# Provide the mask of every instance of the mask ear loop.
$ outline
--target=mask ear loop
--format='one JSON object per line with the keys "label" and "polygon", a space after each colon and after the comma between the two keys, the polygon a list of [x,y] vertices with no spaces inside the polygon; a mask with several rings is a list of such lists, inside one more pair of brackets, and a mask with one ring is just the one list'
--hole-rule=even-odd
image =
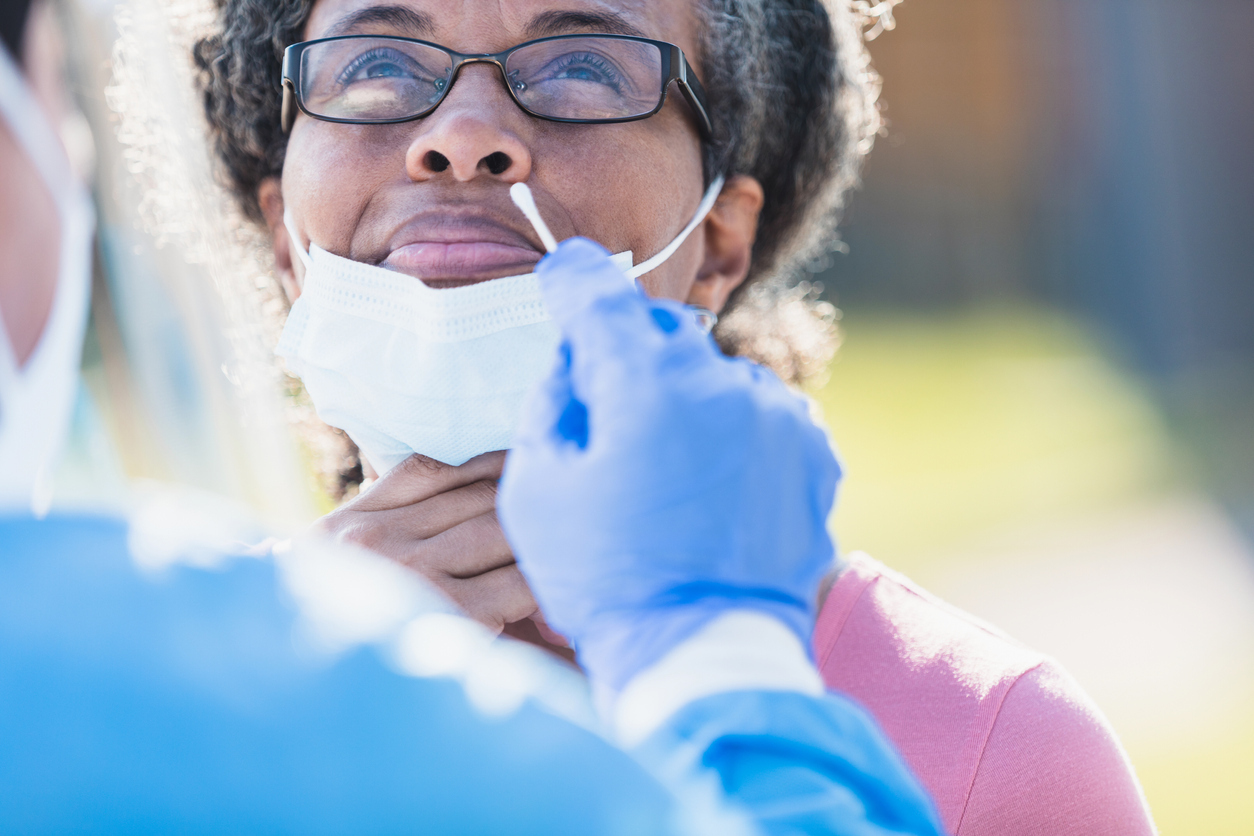
{"label": "mask ear loop", "polygon": [[[15,138],[53,199],[62,225],[66,224],[66,215],[70,210],[62,196],[74,187],[68,180],[68,159],[63,165],[57,160],[58,138],[44,119],[22,119],[22,113],[38,113],[40,106],[33,96],[18,67],[5,48],[0,45],[0,120]],[[6,406],[6,401],[15,391],[21,376],[21,369],[7,328],[0,314],[0,411]]]}
{"label": "mask ear loop", "polygon": [[306,271],[310,270],[312,266],[312,259],[309,253],[302,245],[292,216],[290,210],[285,209],[283,221],[292,243],[293,247]]}
{"label": "mask ear loop", "polygon": [[[688,237],[706,218],[716,202],[725,183],[725,176],[719,175],[711,183],[689,224],[662,250],[647,260],[624,271],[627,277],[634,280],[654,270],[672,256]],[[558,243],[539,212],[530,189],[525,183],[518,182],[510,187],[510,197],[532,225],[549,253],[557,251]]]}
{"label": "mask ear loop", "polygon": [[[691,221],[669,245],[648,260],[625,271],[625,275],[634,282],[666,261],[684,242],[689,235],[702,223],[714,206],[725,182],[725,177],[719,175],[709,186]],[[549,254],[558,249],[558,242],[540,214],[530,189],[525,183],[518,182],[510,187],[511,199],[532,225]],[[698,306],[689,306],[699,327],[708,335],[718,323],[718,316],[708,309]],[[285,213],[285,222],[294,241],[298,241],[289,215]]]}
{"label": "mask ear loop", "polygon": [[710,184],[691,221],[675,238],[672,242],[651,258],[624,272],[630,279],[637,279],[657,268],[673,255],[686,239],[706,218],[716,202],[725,183],[725,176],[719,175]]}

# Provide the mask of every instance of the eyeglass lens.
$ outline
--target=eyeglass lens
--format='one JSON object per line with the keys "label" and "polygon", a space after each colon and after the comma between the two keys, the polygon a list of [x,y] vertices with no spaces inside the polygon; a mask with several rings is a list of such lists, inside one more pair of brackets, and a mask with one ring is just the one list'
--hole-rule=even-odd
{"label": "eyeglass lens", "polygon": [[[654,44],[637,41],[592,36],[531,42],[508,54],[504,68],[510,89],[523,107],[540,116],[578,120],[613,120],[647,115],[657,107],[662,95],[662,51]],[[300,82],[301,102],[315,116],[356,121],[391,121],[423,115],[437,105],[451,83],[452,61],[446,52],[430,46],[392,38],[380,37],[322,41],[308,46],[301,55]]]}

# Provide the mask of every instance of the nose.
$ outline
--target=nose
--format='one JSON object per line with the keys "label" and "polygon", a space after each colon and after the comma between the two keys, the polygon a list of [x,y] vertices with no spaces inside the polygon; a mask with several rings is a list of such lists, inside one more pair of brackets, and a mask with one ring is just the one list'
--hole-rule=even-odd
{"label": "nose", "polygon": [[407,173],[414,181],[425,181],[444,176],[459,182],[468,182],[479,176],[487,176],[510,183],[527,181],[532,163],[530,150],[518,130],[529,117],[517,107],[504,89],[499,69],[489,64],[472,64],[464,67],[447,96],[437,109],[419,122],[420,128],[406,154]]}

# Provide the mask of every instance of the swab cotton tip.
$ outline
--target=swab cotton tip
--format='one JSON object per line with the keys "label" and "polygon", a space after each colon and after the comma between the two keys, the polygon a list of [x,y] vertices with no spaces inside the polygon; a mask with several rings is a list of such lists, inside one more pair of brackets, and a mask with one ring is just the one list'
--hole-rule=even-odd
{"label": "swab cotton tip", "polygon": [[558,243],[540,214],[531,191],[525,183],[518,182],[511,186],[510,195],[513,202],[523,213],[532,225],[548,252],[551,253],[556,251]]}

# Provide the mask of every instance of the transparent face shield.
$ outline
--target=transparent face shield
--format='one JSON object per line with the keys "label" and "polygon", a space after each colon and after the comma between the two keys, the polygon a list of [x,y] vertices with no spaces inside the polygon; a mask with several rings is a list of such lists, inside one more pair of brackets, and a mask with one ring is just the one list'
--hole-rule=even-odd
{"label": "transparent face shield", "polygon": [[[22,507],[42,516],[51,503],[51,473],[65,440],[78,387],[78,373],[89,300],[94,213],[86,191],[74,173],[60,139],[7,50],[0,47],[0,116],[39,176],[55,203],[60,229],[59,246],[47,256],[57,258],[58,274],[52,305],[34,350],[20,366],[2,316],[0,322],[0,477],[0,506]],[[38,246],[40,242],[9,242],[13,246]]]}

